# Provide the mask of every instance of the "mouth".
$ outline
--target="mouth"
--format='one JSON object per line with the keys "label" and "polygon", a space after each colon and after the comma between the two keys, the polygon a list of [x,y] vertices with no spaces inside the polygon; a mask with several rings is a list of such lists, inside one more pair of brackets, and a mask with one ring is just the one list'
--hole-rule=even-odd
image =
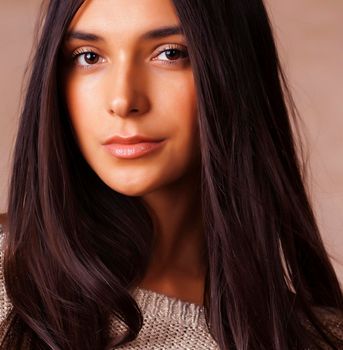
{"label": "mouth", "polygon": [[116,144],[129,144],[148,143],[153,143],[163,141],[163,139],[155,139],[141,135],[136,135],[127,137],[123,137],[118,135],[113,136],[107,139],[103,144],[103,145]]}
{"label": "mouth", "polygon": [[147,141],[147,138],[137,137],[121,138],[115,137],[103,145],[111,155],[117,158],[122,159],[132,159],[141,157],[145,155],[153,153],[159,149],[165,144],[165,140],[151,141]]}

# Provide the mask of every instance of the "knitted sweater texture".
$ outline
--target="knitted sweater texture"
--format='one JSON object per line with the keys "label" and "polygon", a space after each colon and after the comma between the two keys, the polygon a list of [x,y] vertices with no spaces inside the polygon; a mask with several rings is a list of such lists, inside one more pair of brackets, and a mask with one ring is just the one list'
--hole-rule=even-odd
{"label": "knitted sweater texture", "polygon": [[[204,307],[193,303],[187,302],[148,290],[142,288],[138,288],[132,293],[142,312],[144,320],[143,326],[137,338],[133,341],[122,346],[116,347],[116,349],[139,350],[175,349],[202,350],[206,350],[219,349],[216,343],[208,331],[204,314]],[[0,323],[3,321],[11,309],[12,305],[7,295],[5,287],[3,272],[3,264],[4,252],[2,248],[4,233],[0,224]],[[122,324],[113,320],[110,326],[110,330],[111,334],[116,334],[126,329]]]}
{"label": "knitted sweater texture", "polygon": [[[140,288],[136,288],[133,295],[142,312],[144,320],[143,326],[137,338],[131,342],[122,346],[116,347],[116,349],[139,350],[155,350],[159,349],[188,350],[206,350],[219,349],[218,345],[212,337],[209,331],[205,320],[204,307],[193,303],[187,302],[148,290]],[[2,247],[4,232],[0,223],[0,323],[3,321],[11,309],[12,305],[7,295],[5,287],[3,272],[3,263],[4,253]],[[337,343],[338,349],[343,349],[343,318],[341,314],[335,314],[318,308],[322,321],[329,327],[331,331],[337,338],[342,340]],[[109,331],[113,334],[120,332],[126,327],[114,320],[110,325]]]}

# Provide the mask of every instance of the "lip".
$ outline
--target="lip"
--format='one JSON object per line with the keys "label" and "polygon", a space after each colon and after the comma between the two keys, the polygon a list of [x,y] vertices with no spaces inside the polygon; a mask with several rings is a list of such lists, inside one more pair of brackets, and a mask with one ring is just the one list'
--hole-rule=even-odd
{"label": "lip", "polygon": [[103,144],[104,145],[117,144],[123,144],[121,145],[128,144],[135,144],[145,142],[159,142],[164,140],[162,139],[155,139],[147,137],[140,135],[135,135],[128,137],[122,137],[118,135],[115,135],[106,140]]}
{"label": "lip", "polygon": [[108,140],[103,144],[109,153],[113,156],[117,158],[124,159],[132,159],[141,157],[145,155],[149,154],[158,149],[165,143],[164,140],[153,140],[149,138],[137,135],[135,136],[125,138],[117,136],[113,137]]}

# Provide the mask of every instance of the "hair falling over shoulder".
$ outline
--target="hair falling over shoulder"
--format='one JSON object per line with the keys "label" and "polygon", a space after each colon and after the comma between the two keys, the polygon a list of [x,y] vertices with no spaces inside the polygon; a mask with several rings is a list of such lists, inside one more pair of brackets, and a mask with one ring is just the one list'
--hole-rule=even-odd
{"label": "hair falling over shoulder", "polygon": [[[297,154],[290,118],[295,116],[283,73],[280,67],[267,13],[261,0],[172,0],[186,36],[196,84],[202,160],[201,187],[203,219],[205,228],[208,264],[205,294],[206,318],[211,332],[221,349],[254,350],[281,350],[330,347],[340,349],[313,307],[332,309],[342,314],[342,291],[323,244],[303,183],[300,158]],[[142,314],[128,291],[142,278],[151,252],[153,239],[153,224],[148,210],[138,198],[124,196],[108,188],[91,169],[82,156],[74,139],[63,97],[60,92],[59,57],[60,47],[68,26],[83,1],[50,0],[47,4],[21,117],[15,149],[8,210],[8,233],[5,240],[4,273],[7,291],[14,307],[2,326],[3,339],[0,348],[8,350],[31,349],[76,350],[105,350],[134,339],[142,328]],[[119,338],[111,338],[107,331],[111,314],[127,325],[128,332]]]}

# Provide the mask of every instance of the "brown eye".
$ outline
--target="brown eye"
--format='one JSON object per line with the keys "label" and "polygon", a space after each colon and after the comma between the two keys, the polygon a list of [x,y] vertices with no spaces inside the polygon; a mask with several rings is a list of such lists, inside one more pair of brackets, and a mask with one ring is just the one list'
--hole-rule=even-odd
{"label": "brown eye", "polygon": [[153,59],[155,60],[163,62],[161,63],[170,64],[175,64],[179,63],[184,62],[189,59],[188,58],[188,52],[186,48],[180,47],[181,48],[168,47],[170,48],[166,48],[159,52],[159,54]]}
{"label": "brown eye", "polygon": [[89,50],[81,49],[83,50],[75,51],[72,55],[72,59],[75,64],[76,65],[80,66],[83,68],[88,68],[99,63],[101,63],[105,60],[102,57],[95,52]]}
{"label": "brown eye", "polygon": [[88,52],[84,54],[84,59],[87,64],[93,64],[98,62],[99,61],[99,57],[96,53],[92,52]]}
{"label": "brown eye", "polygon": [[171,60],[175,60],[181,57],[182,56],[182,52],[180,50],[174,49],[169,49],[165,51],[165,54],[167,58]]}

